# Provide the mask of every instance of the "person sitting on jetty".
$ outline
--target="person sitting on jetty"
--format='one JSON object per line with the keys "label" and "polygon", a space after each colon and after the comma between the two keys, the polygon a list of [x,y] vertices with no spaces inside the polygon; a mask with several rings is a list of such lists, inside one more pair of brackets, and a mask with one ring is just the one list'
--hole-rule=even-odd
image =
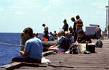
{"label": "person sitting on jetty", "polygon": [[54,45],[48,48],[50,49],[47,50],[53,50],[60,53],[62,52],[63,53],[67,51],[69,47],[70,42],[68,38],[67,37],[66,38],[67,34],[65,35],[64,31],[60,31],[58,34],[58,39],[57,44]]}
{"label": "person sitting on jetty", "polygon": [[25,28],[23,31],[23,35],[28,39],[25,44],[24,49],[23,51],[20,51],[21,56],[16,57],[12,59],[13,63],[14,61],[17,62],[32,62],[41,63],[42,55],[43,50],[43,46],[41,40],[37,38],[33,35],[33,31],[32,28],[28,27],[29,28]]}
{"label": "person sitting on jetty", "polygon": [[57,38],[57,33],[58,32],[54,31],[53,35],[56,40]]}
{"label": "person sitting on jetty", "polygon": [[27,41],[27,37],[25,37],[24,33],[21,33],[21,39],[20,44],[21,50],[20,48],[21,52],[24,48],[25,42]]}
{"label": "person sitting on jetty", "polygon": [[69,47],[73,42],[74,44],[74,37],[71,32],[70,34],[70,31],[65,31],[65,37],[67,41],[67,47]]}
{"label": "person sitting on jetty", "polygon": [[77,34],[77,42],[80,43],[87,43],[85,42],[91,43],[92,42],[90,38],[91,37],[86,36],[85,32],[83,30],[79,30]]}

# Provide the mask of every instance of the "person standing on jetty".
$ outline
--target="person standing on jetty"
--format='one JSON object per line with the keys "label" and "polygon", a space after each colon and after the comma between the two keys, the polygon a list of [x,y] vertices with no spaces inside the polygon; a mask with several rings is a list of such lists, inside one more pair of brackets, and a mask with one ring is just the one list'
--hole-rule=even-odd
{"label": "person standing on jetty", "polygon": [[65,31],[63,32],[68,31],[69,25],[67,24],[67,20],[65,18],[63,22],[64,24],[62,28],[62,29]]}
{"label": "person standing on jetty", "polygon": [[96,27],[96,31],[95,34],[97,39],[100,39],[101,37],[101,29],[99,25]]}
{"label": "person standing on jetty", "polygon": [[74,22],[73,28],[74,38],[74,43],[77,39],[77,35],[76,28],[76,21],[74,17],[71,18],[72,22]]}
{"label": "person standing on jetty", "polygon": [[47,40],[48,42],[49,38],[49,34],[48,36],[49,31],[48,33],[48,27],[44,24],[41,25],[44,27],[44,40]]}
{"label": "person standing on jetty", "polygon": [[76,30],[78,33],[78,30],[84,30],[82,28],[83,26],[83,22],[78,14],[76,17]]}
{"label": "person standing on jetty", "polygon": [[24,49],[23,51],[20,51],[21,56],[16,57],[12,59],[13,63],[14,61],[17,62],[34,62],[41,63],[42,55],[43,50],[43,46],[41,40],[37,38],[34,36],[32,28],[28,27],[29,28],[25,28],[23,31],[23,35],[28,39],[25,44]]}

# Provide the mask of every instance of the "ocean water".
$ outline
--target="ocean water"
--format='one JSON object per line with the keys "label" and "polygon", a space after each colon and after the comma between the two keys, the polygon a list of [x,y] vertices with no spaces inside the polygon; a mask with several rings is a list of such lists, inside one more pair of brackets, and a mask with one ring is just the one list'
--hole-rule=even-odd
{"label": "ocean water", "polygon": [[[20,41],[21,37],[19,36],[22,34],[18,33],[0,33],[0,66],[7,64],[9,64],[11,62],[12,58],[13,58],[20,55],[19,53],[20,49]],[[39,33],[38,38],[42,40],[43,38],[44,33],[43,35],[43,33]],[[51,36],[49,36],[49,37],[51,41],[53,37]]]}
{"label": "ocean water", "polygon": [[0,66],[10,63],[12,59],[13,58],[19,55],[20,46],[19,48],[20,42],[20,33],[0,33]]}

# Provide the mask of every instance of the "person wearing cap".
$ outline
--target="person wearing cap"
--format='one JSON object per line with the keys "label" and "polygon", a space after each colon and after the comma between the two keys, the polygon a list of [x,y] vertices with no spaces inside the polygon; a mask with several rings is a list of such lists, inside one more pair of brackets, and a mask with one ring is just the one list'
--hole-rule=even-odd
{"label": "person wearing cap", "polygon": [[34,36],[32,28],[28,27],[29,28],[25,28],[23,31],[23,34],[25,38],[26,36],[27,40],[24,46],[24,49],[21,51],[20,52],[21,55],[12,59],[13,63],[14,61],[17,62],[34,62],[41,63],[42,55],[43,50],[43,46],[41,40],[37,38]]}

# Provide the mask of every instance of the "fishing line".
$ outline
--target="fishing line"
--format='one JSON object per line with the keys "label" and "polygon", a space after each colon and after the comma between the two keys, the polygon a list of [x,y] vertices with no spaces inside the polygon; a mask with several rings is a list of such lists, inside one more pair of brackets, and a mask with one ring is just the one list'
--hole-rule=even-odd
{"label": "fishing line", "polygon": [[8,43],[4,42],[0,42],[0,45],[7,45],[11,46],[22,47],[24,45],[20,45]]}

